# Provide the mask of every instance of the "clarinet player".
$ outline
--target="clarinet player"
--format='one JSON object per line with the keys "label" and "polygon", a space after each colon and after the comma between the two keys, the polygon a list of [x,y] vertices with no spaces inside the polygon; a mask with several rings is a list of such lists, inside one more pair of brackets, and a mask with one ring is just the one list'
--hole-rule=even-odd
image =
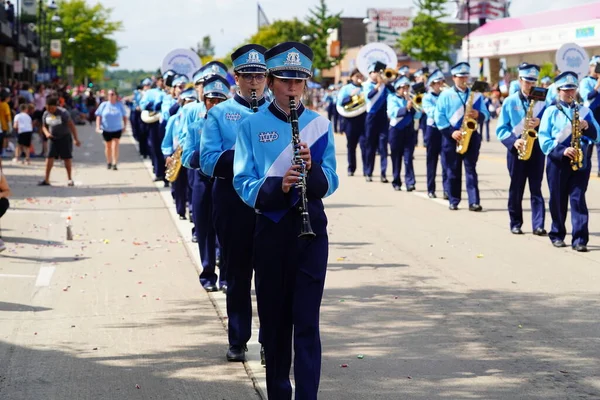
{"label": "clarinet player", "polygon": [[[286,41],[266,51],[267,84],[275,99],[265,110],[248,116],[241,124],[235,148],[233,186],[245,203],[257,211],[254,241],[254,262],[258,311],[265,354],[268,398],[284,400],[293,398],[289,375],[292,359],[292,340],[294,348],[294,371],[296,399],[317,399],[321,365],[321,350],[319,328],[319,314],[326,274],[328,251],[327,220],[321,199],[332,194],[338,186],[332,125],[327,119],[305,108],[300,99],[306,87],[306,80],[311,76],[313,52],[306,44]],[[307,208],[310,224],[316,236],[309,238],[299,238],[303,219],[299,209],[304,202],[297,183],[305,183]],[[292,130],[290,104],[290,95],[297,104],[299,146],[292,146]],[[305,166],[292,164],[292,160],[301,157]],[[299,170],[306,170],[303,177]]]}

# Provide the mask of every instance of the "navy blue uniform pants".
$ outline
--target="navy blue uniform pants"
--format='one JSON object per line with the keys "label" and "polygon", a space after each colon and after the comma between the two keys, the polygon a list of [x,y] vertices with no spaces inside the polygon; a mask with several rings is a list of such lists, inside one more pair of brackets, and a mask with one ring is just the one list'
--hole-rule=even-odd
{"label": "navy blue uniform pants", "polygon": [[290,210],[277,224],[263,215],[257,215],[254,246],[257,304],[266,359],[266,376],[268,396],[270,399],[289,400],[293,397],[289,376],[292,359],[292,338],[294,349],[294,374],[297,400],[316,400],[319,385],[321,368],[321,346],[319,326],[319,314],[325,280],[328,252],[327,222],[321,201],[308,204],[312,227],[317,236],[309,240],[297,238],[300,229],[301,219],[298,212]]}
{"label": "navy blue uniform pants", "polygon": [[[364,113],[360,115],[352,118],[345,118],[344,128],[347,140],[347,148],[348,172],[353,173],[356,171],[357,167],[356,150],[359,143],[364,135],[365,127],[365,120],[366,114]],[[367,167],[364,141],[361,145],[361,153],[363,164],[363,173],[366,174]]]}
{"label": "navy blue uniform pants", "polygon": [[188,199],[189,184],[188,181],[188,170],[182,166],[178,175],[175,181],[172,186],[172,191],[175,201],[176,209],[178,216],[185,216],[186,214]]}
{"label": "navy blue uniform pants", "polygon": [[227,272],[226,278],[227,284],[227,295],[226,300],[228,320],[228,336],[230,345],[245,345],[249,340],[251,336],[252,306],[251,300],[252,260],[256,212],[242,201],[235,191],[231,179],[216,179],[213,190],[214,223],[220,247],[221,263]]}
{"label": "navy blue uniform pants", "polygon": [[139,130],[138,126],[139,114],[140,113],[135,110],[130,110],[130,114],[129,117],[132,134],[132,135],[136,141],[139,141]]}
{"label": "navy blue uniform pants", "polygon": [[141,156],[146,157],[150,157],[150,151],[148,141],[149,129],[149,125],[141,121],[141,118],[138,125],[139,129],[138,135],[139,151]]}
{"label": "navy blue uniform pants", "polygon": [[477,132],[473,132],[467,152],[462,155],[456,153],[456,142],[452,139],[447,139],[443,140],[443,151],[445,152],[446,158],[448,176],[449,198],[449,204],[458,205],[461,200],[462,174],[462,167],[464,163],[466,179],[466,185],[469,205],[480,204],[480,196],[478,186],[478,176],[476,170],[476,165],[478,160],[481,143],[481,135]]}
{"label": "navy blue uniform pants", "polygon": [[565,157],[559,162],[548,157],[546,169],[547,173],[547,177],[550,193],[549,205],[552,222],[551,229],[549,233],[549,237],[552,242],[559,240],[564,240],[566,235],[566,222],[569,200],[571,208],[572,238],[572,246],[581,245],[587,245],[589,238],[588,221],[589,215],[585,195],[590,177],[591,163],[584,169],[577,171],[573,171],[570,165],[570,161]]}
{"label": "navy blue uniform pants", "polygon": [[163,123],[158,122],[148,125],[149,129],[149,134],[148,139],[150,143],[150,155],[153,161],[154,169],[154,173],[157,178],[164,178],[165,174],[165,168],[164,157],[162,153],[161,146],[165,134],[166,122],[165,120]]}
{"label": "navy blue uniform pants", "polygon": [[[212,214],[213,210],[212,197],[213,183],[211,178],[201,175],[199,171],[190,171],[194,176],[194,182],[192,194],[192,203],[193,215],[202,266],[202,271],[200,275],[200,282],[202,285],[209,284],[215,285],[217,280],[217,275],[215,270],[216,264],[216,235],[214,227]],[[223,269],[221,271],[221,279],[224,279]]]}
{"label": "navy blue uniform pants", "polygon": [[517,150],[513,148],[507,152],[507,165],[511,180],[509,188],[508,207],[511,229],[516,227],[521,228],[523,224],[523,214],[522,203],[526,184],[528,181],[530,190],[532,217],[532,229],[544,228],[545,216],[545,204],[541,189],[542,182],[544,171],[544,163],[545,157],[540,148],[537,139],[534,144],[530,159],[526,161],[519,160]]}
{"label": "navy blue uniform pants", "polygon": [[376,154],[379,150],[381,170],[381,176],[385,177],[387,168],[388,146],[388,125],[387,114],[379,112],[374,114],[367,114],[365,121],[365,149],[366,157],[365,176],[373,176]]}
{"label": "navy blue uniform pants", "polygon": [[448,185],[446,159],[446,153],[442,151],[442,133],[435,127],[431,126],[427,126],[425,132],[424,139],[427,143],[426,154],[427,184],[427,189],[428,193],[435,193],[436,189],[436,181],[438,160],[441,158],[441,165],[442,177],[443,191],[447,193],[448,191]]}
{"label": "navy blue uniform pants", "polygon": [[401,175],[402,161],[404,161],[405,169],[405,182],[407,186],[415,186],[415,176],[413,164],[413,157],[415,146],[415,138],[416,134],[412,120],[409,125],[400,130],[393,127],[389,127],[389,136],[388,138],[390,146],[391,156],[393,171],[393,176],[392,185],[402,185]]}

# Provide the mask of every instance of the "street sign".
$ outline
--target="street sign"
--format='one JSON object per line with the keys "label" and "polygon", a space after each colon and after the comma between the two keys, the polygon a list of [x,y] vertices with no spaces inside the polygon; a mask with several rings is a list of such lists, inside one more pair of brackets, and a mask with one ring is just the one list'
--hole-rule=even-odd
{"label": "street sign", "polygon": [[394,47],[401,34],[412,27],[412,20],[411,18],[412,12],[411,8],[395,8],[381,9],[369,8],[367,11],[368,21],[366,28],[366,43],[379,42],[384,43],[390,46]]}

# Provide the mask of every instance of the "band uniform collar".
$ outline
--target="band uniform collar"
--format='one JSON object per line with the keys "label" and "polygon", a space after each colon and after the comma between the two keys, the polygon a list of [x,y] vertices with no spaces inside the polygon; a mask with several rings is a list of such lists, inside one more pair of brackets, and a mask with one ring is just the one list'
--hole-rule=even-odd
{"label": "band uniform collar", "polygon": [[[268,107],[272,114],[276,117],[284,122],[288,123],[289,122],[289,118],[287,113],[277,105],[277,103],[275,100],[270,103],[269,107]],[[302,102],[298,102],[297,109],[298,117],[300,118],[305,109],[305,108]]]}
{"label": "band uniform collar", "polygon": [[[237,92],[236,92],[234,96],[234,100],[243,106],[249,108],[251,108],[251,103],[247,100]],[[264,96],[259,99],[257,99],[257,103],[259,107],[263,105],[266,101],[264,97]]]}

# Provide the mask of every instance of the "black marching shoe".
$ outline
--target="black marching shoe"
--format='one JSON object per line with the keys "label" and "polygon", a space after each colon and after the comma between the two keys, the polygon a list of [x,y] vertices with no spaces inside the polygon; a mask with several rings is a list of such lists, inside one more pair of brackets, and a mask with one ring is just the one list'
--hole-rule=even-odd
{"label": "black marching shoe", "polygon": [[367,182],[371,182],[373,181],[372,177],[367,175],[368,176],[365,176],[366,183]]}
{"label": "black marching shoe", "polygon": [[203,285],[203,288],[208,292],[214,292],[218,291],[216,284],[208,283],[207,283]]}
{"label": "black marching shoe", "polygon": [[186,220],[187,219],[185,215],[179,215],[179,220]]}
{"label": "black marching shoe", "polygon": [[235,346],[230,346],[226,356],[227,357],[227,361],[232,362],[244,362],[246,358],[245,359],[245,354],[247,350],[247,348],[244,344],[244,346],[234,345]]}
{"label": "black marching shoe", "polygon": [[562,240],[555,240],[557,241],[553,241],[552,244],[554,247],[561,248],[566,247],[566,245],[564,241]]}
{"label": "black marching shoe", "polygon": [[437,198],[436,194],[434,192],[430,192],[429,191],[428,196],[430,199],[434,199]]}
{"label": "black marching shoe", "polygon": [[458,206],[454,204],[450,204],[449,207],[450,210],[454,211],[458,210]]}
{"label": "black marching shoe", "polygon": [[155,177],[153,181],[156,182],[164,181],[164,177]]}
{"label": "black marching shoe", "polygon": [[348,176],[350,177],[354,176],[354,172],[352,172],[348,171]]}
{"label": "black marching shoe", "polygon": [[524,233],[523,232],[520,227],[515,227],[511,228],[511,233],[514,234],[520,235]]}
{"label": "black marching shoe", "polygon": [[587,246],[582,244],[578,244],[578,245],[573,246],[573,250],[574,250],[578,252],[586,252],[588,251]]}
{"label": "black marching shoe", "polygon": [[470,205],[469,208],[470,211],[478,212],[482,211],[482,206],[478,204],[475,203],[475,204]]}
{"label": "black marching shoe", "polygon": [[449,197],[448,193],[444,191],[443,194],[443,198],[444,200],[448,200],[449,198]]}
{"label": "black marching shoe", "polygon": [[410,192],[414,191],[416,189],[414,185],[409,185],[411,186],[407,186],[407,191]]}
{"label": "black marching shoe", "polygon": [[264,348],[265,347],[261,344],[260,354],[261,364],[264,367],[266,367],[266,358]]}
{"label": "black marching shoe", "polygon": [[397,184],[392,184],[394,190],[397,191],[401,191],[401,185]]}
{"label": "black marching shoe", "polygon": [[537,236],[543,236],[547,235],[547,231],[543,228],[536,228],[532,233]]}
{"label": "black marching shoe", "polygon": [[389,183],[388,179],[384,176],[381,176],[380,179],[381,182],[384,183]]}

